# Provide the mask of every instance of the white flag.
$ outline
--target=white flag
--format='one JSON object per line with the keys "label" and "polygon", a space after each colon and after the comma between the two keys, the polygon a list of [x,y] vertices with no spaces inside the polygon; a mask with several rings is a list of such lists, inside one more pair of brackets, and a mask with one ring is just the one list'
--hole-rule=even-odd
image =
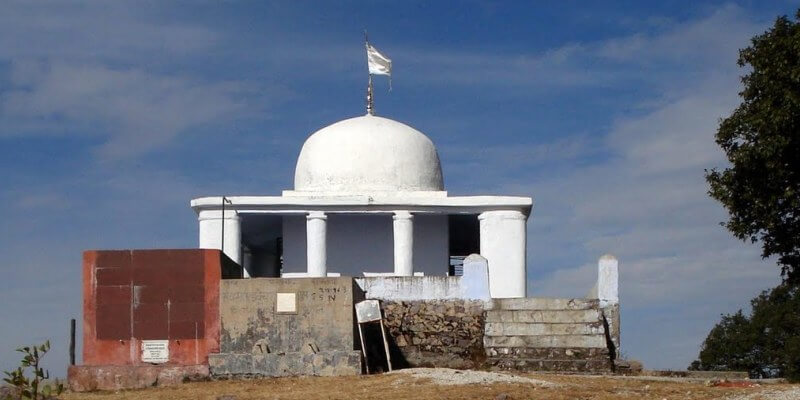
{"label": "white flag", "polygon": [[367,43],[366,45],[367,55],[368,62],[369,74],[376,75],[386,75],[391,76],[391,67],[392,63],[390,59],[379,52],[376,48],[371,45]]}

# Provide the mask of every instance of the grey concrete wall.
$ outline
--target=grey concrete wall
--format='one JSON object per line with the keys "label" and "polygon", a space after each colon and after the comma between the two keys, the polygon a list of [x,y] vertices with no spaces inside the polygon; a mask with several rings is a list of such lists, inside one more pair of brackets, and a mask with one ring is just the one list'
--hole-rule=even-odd
{"label": "grey concrete wall", "polygon": [[[344,276],[362,277],[362,272],[393,272],[393,228],[391,215],[328,214],[327,227],[327,258],[328,272],[337,272]],[[414,261],[415,271],[422,272],[426,275],[446,275],[448,270],[448,228],[446,215],[414,215]],[[306,272],[306,216],[283,216],[284,272]]]}
{"label": "grey concrete wall", "polygon": [[[362,369],[360,353],[356,346],[357,340],[353,304],[364,296],[356,287],[352,278],[254,278],[250,279],[222,280],[220,291],[220,316],[221,320],[220,353],[209,355],[209,366],[212,376],[284,376],[307,375],[351,375],[360,374]],[[295,295],[295,312],[281,312],[276,308],[278,293]]]}
{"label": "grey concrete wall", "polygon": [[[254,278],[221,281],[220,304],[221,328],[221,352],[247,353],[256,352],[272,353],[305,351],[313,346],[315,351],[327,351],[354,350],[353,284],[352,278],[312,278],[294,279],[272,278]],[[276,293],[295,293],[297,309],[296,314],[281,314],[276,312]]]}

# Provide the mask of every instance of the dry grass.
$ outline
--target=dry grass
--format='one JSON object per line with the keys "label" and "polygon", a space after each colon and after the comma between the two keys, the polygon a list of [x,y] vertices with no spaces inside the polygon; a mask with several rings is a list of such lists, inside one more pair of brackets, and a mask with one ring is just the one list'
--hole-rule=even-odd
{"label": "dry grass", "polygon": [[501,394],[506,394],[513,399],[717,399],[735,396],[752,395],[754,399],[760,398],[758,393],[766,389],[771,391],[798,388],[797,385],[770,385],[766,387],[740,388],[708,387],[701,382],[671,381],[653,381],[607,377],[591,377],[527,374],[523,376],[559,384],[557,387],[543,387],[529,384],[507,383],[461,385],[451,386],[437,385],[426,379],[420,379],[401,374],[386,374],[382,375],[343,377],[300,377],[237,381],[224,381],[189,383],[175,387],[100,393],[68,393],[62,396],[65,400],[82,399],[106,400],[179,399],[207,399],[214,400],[223,395],[235,396],[236,400],[255,399],[309,400],[319,399],[494,399]]}

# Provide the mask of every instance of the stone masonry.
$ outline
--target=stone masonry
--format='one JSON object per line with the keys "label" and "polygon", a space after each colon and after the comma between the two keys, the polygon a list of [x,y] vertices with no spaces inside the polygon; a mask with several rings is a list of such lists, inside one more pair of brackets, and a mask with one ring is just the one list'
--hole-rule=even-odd
{"label": "stone masonry", "polygon": [[[609,322],[597,299],[571,299],[524,298],[520,299],[495,299],[491,308],[487,310],[484,343],[488,366],[497,369],[506,369],[574,372],[613,372],[617,346],[611,343],[619,343],[618,330],[614,339],[612,331],[607,329]],[[618,326],[618,319],[613,323]]]}
{"label": "stone masonry", "polygon": [[407,367],[428,367],[475,368],[481,365],[485,357],[483,346],[484,312],[484,302],[465,300],[430,300],[426,301],[382,301],[385,323],[390,340],[390,346],[396,351],[392,358],[393,364],[396,368]]}

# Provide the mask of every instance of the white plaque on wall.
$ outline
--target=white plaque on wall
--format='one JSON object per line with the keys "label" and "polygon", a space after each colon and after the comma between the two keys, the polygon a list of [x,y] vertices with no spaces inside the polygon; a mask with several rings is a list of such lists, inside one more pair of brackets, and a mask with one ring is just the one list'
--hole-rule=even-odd
{"label": "white plaque on wall", "polygon": [[297,313],[296,300],[296,293],[277,293],[276,302],[276,313]]}
{"label": "white plaque on wall", "polygon": [[168,340],[142,340],[142,354],[141,358],[142,362],[151,363],[164,363],[169,361],[169,355]]}

